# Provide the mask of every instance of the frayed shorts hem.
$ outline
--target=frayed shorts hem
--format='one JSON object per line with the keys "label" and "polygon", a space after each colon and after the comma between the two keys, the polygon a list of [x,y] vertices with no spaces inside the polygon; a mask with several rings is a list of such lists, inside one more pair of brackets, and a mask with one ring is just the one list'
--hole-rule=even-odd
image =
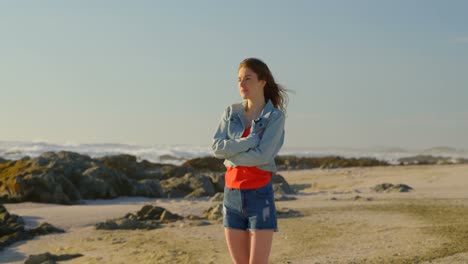
{"label": "frayed shorts hem", "polygon": [[252,228],[244,229],[231,227],[227,226],[222,226],[225,228],[236,230],[243,231],[253,231],[270,230],[275,232],[279,232],[278,228],[273,228],[257,229],[250,229]]}

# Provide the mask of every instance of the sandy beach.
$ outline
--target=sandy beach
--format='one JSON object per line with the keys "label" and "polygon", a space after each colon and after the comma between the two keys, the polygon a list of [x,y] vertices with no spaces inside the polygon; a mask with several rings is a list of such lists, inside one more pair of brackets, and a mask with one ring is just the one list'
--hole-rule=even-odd
{"label": "sandy beach", "polygon": [[[422,165],[416,166],[364,167],[316,170],[278,171],[297,192],[296,200],[276,202],[278,208],[289,208],[302,212],[302,217],[278,218],[279,232],[274,235],[270,263],[468,263],[468,165]],[[28,255],[49,252],[54,254],[79,253],[85,255],[62,263],[232,263],[228,251],[224,236],[222,224],[215,223],[203,226],[191,226],[179,221],[171,226],[153,230],[96,230],[93,224],[113,218],[121,217],[130,212],[136,212],[145,204],[159,205],[181,215],[201,215],[204,210],[217,203],[209,201],[210,197],[198,198],[150,199],[141,197],[122,197],[112,200],[87,200],[85,205],[65,205],[30,203],[4,204],[10,213],[23,217],[28,229],[47,222],[66,231],[61,234],[51,234],[13,244],[0,252],[0,263],[23,263]],[[407,184],[414,189],[409,192],[378,193],[370,189],[380,183]]]}

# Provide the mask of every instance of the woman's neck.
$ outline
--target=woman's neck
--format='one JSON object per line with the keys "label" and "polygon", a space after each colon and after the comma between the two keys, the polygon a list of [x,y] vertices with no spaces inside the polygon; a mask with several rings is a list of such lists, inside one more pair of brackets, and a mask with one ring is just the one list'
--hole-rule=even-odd
{"label": "woman's neck", "polygon": [[250,114],[254,113],[257,115],[261,112],[264,107],[266,103],[264,98],[262,97],[258,99],[247,99],[247,103],[245,108],[245,112],[250,115]]}

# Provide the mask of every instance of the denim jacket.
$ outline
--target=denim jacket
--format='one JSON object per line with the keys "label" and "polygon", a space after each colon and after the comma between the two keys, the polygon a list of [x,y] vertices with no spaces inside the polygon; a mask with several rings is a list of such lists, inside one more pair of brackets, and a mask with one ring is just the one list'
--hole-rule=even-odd
{"label": "denim jacket", "polygon": [[[247,102],[244,100],[240,103],[235,103],[227,106],[224,111],[214,134],[212,142],[212,149],[215,157],[221,159],[225,159],[223,163],[226,167],[247,166],[254,166],[265,171],[276,172],[277,170],[275,162],[275,157],[284,143],[285,131],[284,127],[285,123],[285,114],[279,109],[275,107],[269,99],[259,116],[252,121],[251,132],[247,137],[241,138],[246,126],[243,113]],[[260,129],[264,129],[262,134],[257,133]]]}

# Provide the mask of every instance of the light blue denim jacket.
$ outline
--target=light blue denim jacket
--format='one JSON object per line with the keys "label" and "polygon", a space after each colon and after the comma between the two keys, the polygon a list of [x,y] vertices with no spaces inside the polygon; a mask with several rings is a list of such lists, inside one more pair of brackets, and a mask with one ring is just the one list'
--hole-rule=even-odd
{"label": "light blue denim jacket", "polygon": [[[284,143],[285,131],[284,127],[285,123],[285,114],[279,109],[275,107],[269,99],[259,116],[252,121],[251,131],[254,128],[247,137],[241,138],[246,126],[243,115],[247,101],[245,99],[240,103],[235,103],[227,106],[224,111],[214,134],[212,142],[212,149],[215,157],[221,159],[225,159],[223,163],[226,167],[247,166],[255,166],[260,169],[267,171],[276,172],[277,170],[275,162],[275,157]],[[264,129],[263,133],[257,134],[260,129]]]}

